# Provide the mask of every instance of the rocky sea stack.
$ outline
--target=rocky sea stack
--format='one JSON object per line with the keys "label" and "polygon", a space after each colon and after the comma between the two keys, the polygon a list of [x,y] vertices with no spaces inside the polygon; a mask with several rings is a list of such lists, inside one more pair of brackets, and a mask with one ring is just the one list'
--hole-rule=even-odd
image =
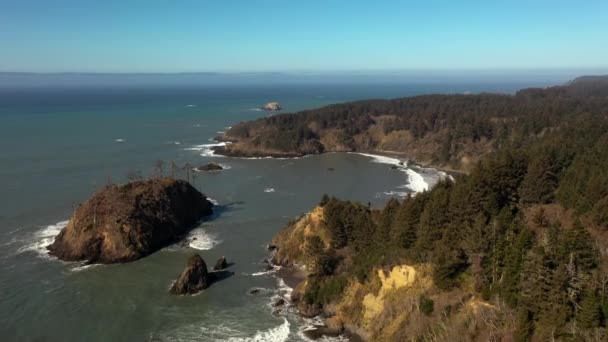
{"label": "rocky sea stack", "polygon": [[260,109],[264,110],[269,111],[277,111],[282,109],[282,106],[277,102],[270,102],[266,104]]}
{"label": "rocky sea stack", "polygon": [[135,181],[122,185],[108,185],[76,209],[67,225],[56,238],[53,244],[48,247],[50,254],[66,261],[78,261],[85,260],[90,263],[114,263],[134,261],[152,253],[178,240],[203,217],[211,214],[213,204],[202,194],[186,181],[166,177],[156,179]]}
{"label": "rocky sea stack", "polygon": [[194,254],[189,259],[185,269],[171,287],[170,292],[173,294],[178,295],[195,294],[209,287],[211,283],[211,276],[208,272],[206,264],[202,258],[198,254]]}

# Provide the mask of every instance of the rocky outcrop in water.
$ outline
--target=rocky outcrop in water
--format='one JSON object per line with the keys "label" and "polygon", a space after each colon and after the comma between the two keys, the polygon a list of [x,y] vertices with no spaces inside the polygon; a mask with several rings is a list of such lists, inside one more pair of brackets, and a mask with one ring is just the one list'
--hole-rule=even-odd
{"label": "rocky outcrop in water", "polygon": [[228,264],[225,257],[223,256],[219,259],[218,260],[213,268],[214,271],[217,271],[222,270],[228,267]]}
{"label": "rocky outcrop in water", "polygon": [[197,171],[201,172],[204,171],[219,171],[224,169],[222,166],[216,163],[210,162],[212,163],[209,163],[198,167],[194,170]]}
{"label": "rocky outcrop in water", "polygon": [[260,109],[264,110],[271,111],[277,111],[282,109],[282,106],[277,102],[270,102],[266,104]]}
{"label": "rocky outcrop in water", "polygon": [[202,258],[197,254],[193,254],[188,260],[187,266],[171,287],[170,292],[173,294],[178,295],[195,294],[209,287],[211,283],[211,274],[208,273],[206,264]]}
{"label": "rocky outcrop in water", "polygon": [[109,185],[105,187],[76,209],[67,225],[48,248],[51,254],[64,261],[78,261],[85,260],[89,263],[114,263],[134,261],[152,253],[178,240],[203,217],[211,214],[213,204],[202,194],[186,181],[166,177],[156,179],[135,181],[122,185]]}

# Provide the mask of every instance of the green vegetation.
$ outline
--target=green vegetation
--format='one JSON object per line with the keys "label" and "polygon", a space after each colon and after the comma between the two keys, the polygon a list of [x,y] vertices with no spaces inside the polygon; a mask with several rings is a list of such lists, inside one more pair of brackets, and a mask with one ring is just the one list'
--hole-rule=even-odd
{"label": "green vegetation", "polygon": [[[315,272],[305,296],[310,303],[326,304],[339,297],[350,279],[364,281],[376,269],[404,263],[411,264],[427,263],[433,265],[433,282],[439,291],[462,290],[516,313],[511,327],[514,340],[601,340],[607,338],[608,288],[608,263],[599,251],[607,249],[605,238],[608,233],[608,100],[605,96],[580,98],[580,92],[554,88],[547,90],[527,90],[513,97],[494,95],[442,97],[432,96],[390,102],[376,101],[356,103],[352,112],[341,111],[339,106],[330,107],[321,112],[273,119],[275,123],[294,124],[310,117],[327,121],[324,125],[340,125],[354,132],[364,129],[370,122],[359,118],[382,113],[410,113],[414,107],[420,115],[408,115],[394,122],[394,128],[407,127],[422,135],[441,127],[450,127],[452,137],[492,138],[499,145],[495,152],[488,154],[465,175],[441,182],[429,191],[401,201],[391,200],[382,210],[373,210],[362,204],[325,197],[321,201],[325,211],[325,219],[332,241],[330,248],[318,250],[320,241],[310,243],[318,260],[331,260],[331,266]],[[427,316],[440,308],[430,297],[420,296],[419,309]],[[325,110],[333,114],[326,117]]]}
{"label": "green vegetation", "polygon": [[434,301],[431,299],[425,296],[420,296],[419,301],[419,307],[421,312],[428,316],[429,315],[434,311]]}
{"label": "green vegetation", "polygon": [[[408,157],[438,165],[446,165],[453,168],[471,170],[470,157],[477,161],[482,156],[502,148],[518,148],[537,141],[541,137],[561,128],[569,129],[575,121],[585,122],[604,116],[608,110],[606,79],[593,79],[581,78],[566,86],[543,89],[525,89],[514,95],[490,94],[468,95],[428,95],[388,100],[369,100],[338,104],[292,114],[281,114],[236,125],[225,134],[225,138],[237,142],[225,148],[226,153],[262,155],[269,153],[297,155],[335,151],[360,151],[389,150],[406,153]],[[529,185],[522,192],[522,201],[551,201],[552,191],[560,163],[570,162],[571,150],[556,151],[546,150],[547,154],[530,165],[529,177],[524,181]]]}

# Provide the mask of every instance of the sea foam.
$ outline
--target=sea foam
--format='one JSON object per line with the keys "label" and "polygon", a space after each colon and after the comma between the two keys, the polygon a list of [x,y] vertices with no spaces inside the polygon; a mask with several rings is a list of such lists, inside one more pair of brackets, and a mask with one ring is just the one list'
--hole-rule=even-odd
{"label": "sea foam", "polygon": [[236,337],[226,339],[225,341],[236,342],[282,342],[287,341],[290,333],[290,324],[287,319],[283,317],[284,322],[278,326],[265,331],[258,331],[254,336],[241,338],[242,337],[234,338]]}
{"label": "sea foam", "polygon": [[[405,172],[408,178],[408,182],[405,186],[411,190],[416,193],[427,191],[429,188],[429,184],[422,175],[407,166],[408,161],[402,161],[396,158],[371,154],[363,153],[354,153],[367,157],[372,158],[372,162],[393,165],[397,167],[399,171]],[[388,191],[383,194],[390,195],[396,195],[402,197],[407,196],[407,192],[402,192]],[[403,186],[399,186],[399,188],[403,188]]]}
{"label": "sea foam", "polygon": [[225,142],[221,142],[217,143],[207,144],[195,145],[191,147],[183,149],[189,151],[197,151],[201,152],[201,156],[208,157],[221,157],[223,156],[217,154],[213,151],[213,147],[218,147],[225,146],[228,144]]}
{"label": "sea foam", "polygon": [[61,221],[55,224],[49,225],[35,232],[31,237],[29,243],[18,249],[18,253],[26,252],[31,251],[35,252],[42,256],[48,256],[48,252],[47,247],[51,245],[54,241],[56,236],[60,233],[62,229],[66,227],[69,221]]}
{"label": "sea foam", "polygon": [[203,228],[197,228],[190,231],[186,239],[189,247],[199,250],[209,250],[222,242],[215,236],[209,233]]}

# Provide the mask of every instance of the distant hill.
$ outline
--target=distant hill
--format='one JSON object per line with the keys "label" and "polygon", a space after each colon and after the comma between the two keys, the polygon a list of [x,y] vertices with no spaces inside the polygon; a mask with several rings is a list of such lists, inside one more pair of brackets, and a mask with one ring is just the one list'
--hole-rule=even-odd
{"label": "distant hill", "polygon": [[524,89],[514,95],[496,94],[454,95],[428,95],[385,100],[365,100],[332,105],[291,114],[281,114],[235,125],[218,139],[234,142],[218,149],[217,153],[236,156],[281,156],[285,157],[341,151],[351,151],[399,154],[423,164],[467,171],[483,156],[505,146],[520,146],[536,140],[547,132],[583,117],[603,117],[608,111],[608,77],[581,77],[563,86]]}
{"label": "distant hill", "polygon": [[582,76],[575,79],[567,84],[566,86],[571,93],[582,96],[608,96],[608,75],[603,75],[601,76]]}

